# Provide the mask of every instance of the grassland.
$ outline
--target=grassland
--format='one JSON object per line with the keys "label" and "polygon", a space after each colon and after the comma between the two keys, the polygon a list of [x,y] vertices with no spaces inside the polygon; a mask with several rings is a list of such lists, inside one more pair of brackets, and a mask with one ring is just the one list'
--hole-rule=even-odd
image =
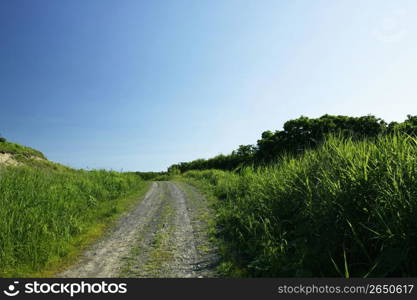
{"label": "grassland", "polygon": [[355,141],[345,138],[330,137],[322,146],[296,156],[285,156],[274,163],[259,168],[247,167],[236,173],[217,170],[189,171],[183,175],[187,180],[205,188],[206,192],[216,197],[216,221],[223,259],[222,269],[228,276],[263,276],[308,277],[315,276],[358,277],[417,276],[417,139],[404,135],[388,135],[380,138]]}
{"label": "grassland", "polygon": [[111,223],[115,217],[125,210],[146,191],[147,183],[135,174],[100,170],[87,171],[83,170],[76,170],[44,160],[36,160],[31,156],[44,157],[41,153],[33,149],[26,152],[28,148],[10,143],[0,143],[0,150],[19,154],[20,166],[0,166],[0,277],[6,277],[49,276],[62,265],[75,258],[82,248],[102,234],[107,225]]}

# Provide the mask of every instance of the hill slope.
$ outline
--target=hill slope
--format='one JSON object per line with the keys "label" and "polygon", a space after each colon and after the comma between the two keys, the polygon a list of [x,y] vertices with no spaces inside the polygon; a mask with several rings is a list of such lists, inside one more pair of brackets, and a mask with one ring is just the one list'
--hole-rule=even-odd
{"label": "hill slope", "polygon": [[37,157],[42,159],[46,159],[45,155],[41,152],[32,148],[25,146],[20,145],[15,143],[4,141],[5,142],[0,142],[0,153],[8,153],[16,155],[22,155],[26,157]]}

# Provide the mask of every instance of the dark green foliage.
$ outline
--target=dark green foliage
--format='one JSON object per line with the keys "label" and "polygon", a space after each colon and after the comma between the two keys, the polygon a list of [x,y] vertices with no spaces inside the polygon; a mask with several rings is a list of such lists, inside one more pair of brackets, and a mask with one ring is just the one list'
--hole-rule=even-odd
{"label": "dark green foliage", "polygon": [[400,132],[408,134],[408,135],[417,136],[417,116],[414,116],[408,115],[406,120],[402,123],[398,123],[394,122],[390,123],[388,128],[390,132]]}
{"label": "dark green foliage", "polygon": [[229,155],[222,155],[222,154],[210,159],[199,159],[189,162],[183,162],[169,167],[168,170],[169,173],[182,173],[191,170],[219,169],[228,170],[233,170],[237,169],[247,163],[251,162],[256,152],[256,147],[252,145],[241,145],[238,149],[234,151]]}
{"label": "dark green foliage", "polygon": [[172,174],[165,172],[135,172],[135,174],[139,176],[144,180],[161,181],[165,181],[170,180],[173,174]]}
{"label": "dark green foliage", "polygon": [[158,177],[165,174],[165,172],[135,172],[135,174],[136,174],[142,178],[144,180],[153,180]]}
{"label": "dark green foliage", "polygon": [[306,149],[318,146],[325,138],[329,133],[338,134],[345,137],[351,137],[355,139],[359,139],[367,137],[375,137],[386,132],[387,128],[386,123],[382,120],[373,116],[354,117],[325,115],[316,119],[312,119],[305,117],[301,117],[297,119],[288,121],[284,125],[284,130],[273,133],[269,131],[263,133],[261,139],[257,141],[258,150],[256,154],[256,161],[268,162],[285,153],[300,153]]}
{"label": "dark green foliage", "polygon": [[181,173],[191,170],[220,169],[223,170],[238,170],[244,166],[255,165],[263,165],[274,161],[281,156],[288,154],[299,154],[308,149],[318,147],[325,139],[328,134],[337,134],[344,137],[349,137],[355,140],[360,140],[366,138],[374,138],[388,133],[399,132],[406,133],[410,135],[417,135],[417,116],[408,116],[407,120],[402,123],[392,123],[388,124],[384,121],[371,115],[359,117],[337,116],[325,115],[319,118],[313,118],[301,117],[297,119],[288,121],[283,125],[283,130],[278,130],[274,132],[268,131],[263,132],[260,140],[258,140],[256,146],[252,145],[241,146],[229,155],[219,155],[210,159],[199,159],[189,162],[184,162],[174,165],[168,168],[168,172],[177,172]]}

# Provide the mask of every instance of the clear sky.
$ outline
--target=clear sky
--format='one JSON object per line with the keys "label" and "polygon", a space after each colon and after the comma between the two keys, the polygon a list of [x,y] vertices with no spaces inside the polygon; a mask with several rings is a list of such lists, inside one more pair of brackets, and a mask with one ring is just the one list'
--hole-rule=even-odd
{"label": "clear sky", "polygon": [[254,144],[263,131],[280,129],[285,121],[300,116],[317,117],[326,113],[358,116],[371,113],[388,121],[403,121],[407,114],[417,114],[417,1],[347,0],[262,1],[224,0],[195,1],[83,0],[60,1],[54,0],[1,0],[0,6],[0,131],[7,139],[42,150],[49,159],[79,168],[103,168],[119,170],[164,170],[171,164],[230,152],[241,144]]}

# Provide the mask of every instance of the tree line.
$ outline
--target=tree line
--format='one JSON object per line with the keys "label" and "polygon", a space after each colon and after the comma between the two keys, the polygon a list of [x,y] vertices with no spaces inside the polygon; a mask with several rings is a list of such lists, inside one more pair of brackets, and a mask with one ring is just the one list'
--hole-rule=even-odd
{"label": "tree line", "polygon": [[283,130],[269,131],[263,132],[256,145],[241,145],[231,153],[227,155],[221,154],[209,159],[197,159],[190,162],[183,162],[172,165],[168,168],[168,173],[183,173],[190,170],[218,169],[231,171],[236,170],[246,165],[260,165],[269,163],[277,159],[284,154],[298,154],[308,149],[316,147],[323,142],[328,134],[335,134],[345,137],[349,137],[353,139],[374,138],[378,136],[398,132],[405,133],[413,136],[417,136],[417,116],[408,115],[404,122],[394,122],[388,123],[383,120],[372,115],[358,117],[340,116],[330,115],[326,114],[318,118],[310,118],[303,116],[299,118],[287,121],[283,126]]}

